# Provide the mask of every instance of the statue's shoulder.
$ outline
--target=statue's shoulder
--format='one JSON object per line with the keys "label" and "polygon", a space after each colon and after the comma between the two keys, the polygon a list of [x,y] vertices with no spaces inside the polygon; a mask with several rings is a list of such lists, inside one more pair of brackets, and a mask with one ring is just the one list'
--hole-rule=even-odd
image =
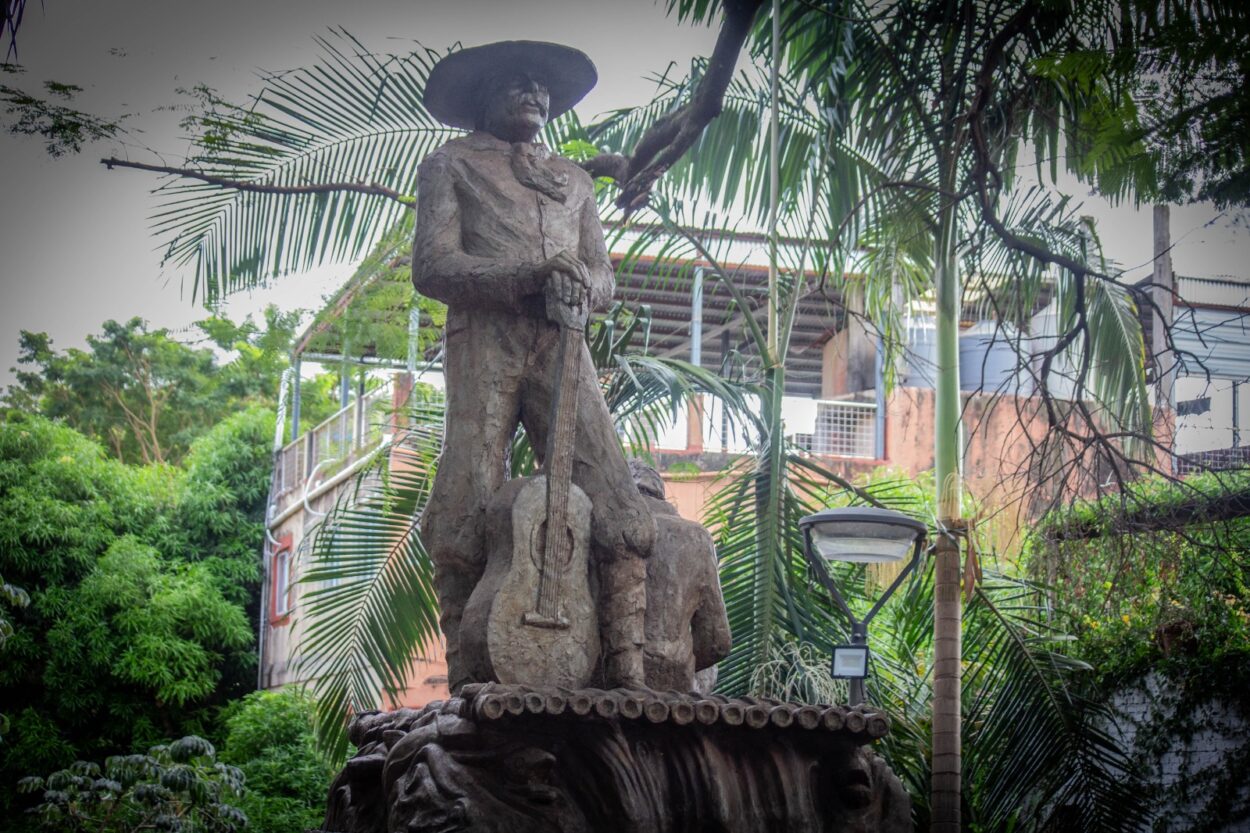
{"label": "statue's shoulder", "polygon": [[566,174],[570,177],[570,181],[576,181],[584,183],[588,187],[593,187],[593,181],[589,174],[579,165],[570,159],[561,155],[553,153],[551,158],[555,165],[559,171]]}
{"label": "statue's shoulder", "polygon": [[464,158],[479,150],[469,134],[451,139],[426,155],[421,165],[444,165],[454,160]]}

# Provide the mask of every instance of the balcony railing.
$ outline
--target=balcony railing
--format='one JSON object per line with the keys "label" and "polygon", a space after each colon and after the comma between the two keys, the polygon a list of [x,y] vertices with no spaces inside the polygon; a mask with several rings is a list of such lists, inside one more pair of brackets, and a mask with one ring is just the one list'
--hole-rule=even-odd
{"label": "balcony railing", "polygon": [[849,400],[819,400],[817,407],[814,433],[808,435],[807,450],[814,455],[872,459],[876,457],[877,407],[875,403]]}
{"label": "balcony railing", "polygon": [[390,413],[393,397],[392,383],[388,381],[360,397],[281,449],[277,454],[271,500],[275,500],[300,488],[315,472],[322,477],[331,476],[388,438],[391,431]]}

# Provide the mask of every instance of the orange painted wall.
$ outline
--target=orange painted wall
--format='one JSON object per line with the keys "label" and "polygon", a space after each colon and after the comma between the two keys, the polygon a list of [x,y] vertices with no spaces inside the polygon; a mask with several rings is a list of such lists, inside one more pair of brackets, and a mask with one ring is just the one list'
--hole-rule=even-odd
{"label": "orange painted wall", "polygon": [[[1001,547],[1009,547],[1016,539],[1020,525],[1040,512],[1054,496],[1037,492],[1027,466],[1033,447],[1046,436],[1047,427],[1037,399],[1006,396],[992,397],[968,394],[964,396],[965,442],[965,483],[975,505],[982,510],[983,523],[992,526],[994,541]],[[933,390],[917,388],[897,388],[887,403],[884,459],[821,458],[821,464],[853,482],[883,466],[916,476],[933,469]],[[687,519],[702,520],[705,504],[726,482],[718,471],[692,475],[664,475],[668,499]]]}

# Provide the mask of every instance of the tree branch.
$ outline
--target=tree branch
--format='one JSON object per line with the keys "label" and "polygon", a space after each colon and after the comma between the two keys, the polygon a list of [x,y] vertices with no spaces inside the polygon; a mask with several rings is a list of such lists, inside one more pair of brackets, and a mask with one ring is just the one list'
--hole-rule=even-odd
{"label": "tree branch", "polygon": [[628,215],[646,204],[654,183],[692,147],[708,124],[721,112],[725,94],[732,79],[737,60],[764,0],[723,0],[724,21],[706,71],[686,104],[664,116],[647,130],[629,157],[618,154],[602,154],[581,165],[593,176],[605,176],[616,180],[623,188],[615,203]]}
{"label": "tree branch", "polygon": [[413,198],[376,183],[350,182],[325,183],[305,186],[264,184],[226,178],[209,174],[194,169],[155,165],[109,157],[100,161],[110,170],[116,167],[129,168],[193,179],[224,188],[246,192],[272,194],[305,195],[344,192],[384,197],[399,203],[412,211],[416,207]]}

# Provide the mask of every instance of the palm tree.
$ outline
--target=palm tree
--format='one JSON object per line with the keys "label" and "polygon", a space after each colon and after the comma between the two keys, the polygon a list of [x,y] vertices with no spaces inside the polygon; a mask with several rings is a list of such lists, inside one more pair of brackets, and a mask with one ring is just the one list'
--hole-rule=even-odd
{"label": "palm tree", "polygon": [[[810,115],[824,123],[825,148],[851,147],[872,164],[856,168],[861,179],[835,193],[855,200],[850,210],[834,210],[819,232],[835,250],[867,242],[888,255],[881,270],[868,268],[866,293],[887,303],[895,297],[896,260],[905,259],[933,277],[923,287],[936,301],[937,351],[935,418],[935,482],[939,527],[936,551],[936,586],[933,779],[933,830],[952,833],[960,828],[960,537],[966,528],[962,504],[958,324],[963,307],[961,273],[978,276],[986,295],[1010,310],[1029,310],[1049,265],[1061,265],[1060,292],[1066,299],[1061,334],[1036,377],[1052,426],[1124,466],[1120,446],[1099,442],[1101,419],[1120,432],[1149,438],[1150,412],[1146,399],[1142,338],[1128,290],[1098,268],[1081,248],[1080,224],[1044,195],[1012,193],[1013,167],[1025,139],[1052,150],[1066,137],[1079,173],[1096,176],[1132,150],[1123,103],[1106,81],[1039,71],[1042,60],[1058,67],[1063,57],[1102,46],[1115,30],[1114,4],[981,3],[916,0],[885,4],[866,0],[832,7],[790,3],[775,29],[758,25],[755,41],[759,54],[777,37],[785,44],[786,72]],[[687,184],[687,193],[738,199],[742,189],[722,185],[741,149],[711,141],[717,125],[673,180]],[[1072,405],[1058,405],[1050,392],[1055,359],[1071,348],[1078,357]],[[781,181],[795,207],[806,197],[823,208],[834,195],[803,188],[823,174],[828,156],[811,173]],[[713,13],[706,5],[681,3],[679,17],[706,18]],[[1102,144],[1080,146],[1093,125],[1106,130]],[[989,286],[990,263],[1010,275],[1010,282]]]}
{"label": "palm tree", "polygon": [[[1062,817],[1071,829],[1132,829],[1139,817],[1115,812],[1119,806],[1143,806],[1133,788],[1119,781],[1128,764],[1097,725],[1098,708],[1080,696],[1078,667],[1056,650],[1058,635],[1048,630],[1034,590],[1003,579],[976,594],[967,618],[976,672],[965,684],[971,698],[965,710],[956,696],[956,726],[966,718],[976,745],[966,776],[979,786],[967,802],[971,821],[1040,829]],[[735,637],[734,653],[721,665],[721,687],[740,692],[759,684],[759,669],[775,665],[778,653],[806,643],[824,646],[844,631],[834,614],[811,589],[796,520],[832,500],[852,498],[879,504],[892,493],[854,488],[787,446],[776,405],[784,386],[784,364],[762,363],[761,441],[751,471],[733,481],[711,504],[708,522],[717,529],[723,586]],[[782,84],[781,223],[785,236],[829,241],[828,251],[806,246],[789,251],[783,281],[779,354],[784,356],[797,301],[813,289],[800,278],[808,262],[840,279],[850,245],[839,233],[891,175],[885,163],[849,142],[800,85]],[[668,251],[713,264],[712,274],[734,287],[718,253],[684,232],[680,204],[744,210],[762,224],[769,182],[759,154],[769,101],[762,79],[745,78],[730,86],[723,115],[709,126],[688,161],[674,168],[649,208],[670,237]],[[861,279],[879,311],[883,336],[899,345],[897,287],[912,298],[931,292],[931,220],[911,203],[896,224],[872,215],[858,222],[875,245]],[[1144,401],[1139,368],[1109,374],[1109,358],[1142,356],[1128,294],[1108,284],[1092,295],[1096,309],[1112,309],[1111,326],[1095,330],[1083,347],[1094,354],[1105,375],[1089,381],[1094,401],[1125,406],[1114,417],[1145,431],[1140,406]],[[1043,269],[1026,257],[987,238],[967,258],[999,303],[1029,309],[1039,289]],[[665,83],[661,97],[644,109],[621,114],[591,129],[592,138],[609,149],[628,146],[697,83],[699,66],[690,80]],[[1064,253],[1081,254],[1081,220],[1072,214],[1036,209],[1045,196],[1033,192],[1008,205],[1009,213]],[[935,650],[935,568],[917,586],[929,590],[894,604],[909,657]],[[898,696],[886,697],[897,713],[913,715],[935,696],[937,668],[917,672],[915,663],[897,665]],[[914,776],[937,743],[918,751],[916,741],[928,735],[912,722],[890,755]],[[749,316],[745,328],[758,356],[768,357],[770,344]],[[1023,780],[994,780],[1025,760],[1038,764]],[[926,516],[945,532],[935,493]],[[992,263],[1016,282],[982,277]],[[1062,800],[1044,806],[1045,785]],[[920,805],[921,816],[942,814],[935,805]],[[958,563],[952,599],[959,618]],[[928,617],[927,639],[913,626]],[[912,777],[912,786],[927,787],[928,777]],[[1020,813],[1032,801],[1033,814]]]}

